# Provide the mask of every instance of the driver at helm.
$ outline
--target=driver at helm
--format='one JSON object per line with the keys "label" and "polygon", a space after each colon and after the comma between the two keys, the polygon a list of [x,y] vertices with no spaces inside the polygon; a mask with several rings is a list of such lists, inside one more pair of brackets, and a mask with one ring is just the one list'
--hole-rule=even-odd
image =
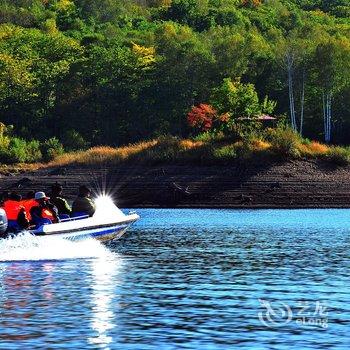
{"label": "driver at helm", "polygon": [[31,217],[34,224],[38,227],[42,225],[47,224],[56,223],[60,221],[59,218],[57,208],[49,201],[50,197],[47,197],[45,193],[40,191],[35,193],[35,197],[34,198],[38,205],[33,206],[30,210]]}

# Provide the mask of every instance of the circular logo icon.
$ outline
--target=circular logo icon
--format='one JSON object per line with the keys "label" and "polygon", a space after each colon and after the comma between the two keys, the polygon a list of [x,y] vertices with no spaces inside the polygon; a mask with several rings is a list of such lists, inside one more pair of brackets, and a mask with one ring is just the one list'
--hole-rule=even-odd
{"label": "circular logo icon", "polygon": [[291,308],[286,304],[282,302],[277,302],[273,304],[266,300],[259,299],[260,304],[266,309],[263,311],[258,313],[258,316],[261,323],[268,327],[273,327],[280,326],[284,325],[288,323],[292,320],[293,314]]}

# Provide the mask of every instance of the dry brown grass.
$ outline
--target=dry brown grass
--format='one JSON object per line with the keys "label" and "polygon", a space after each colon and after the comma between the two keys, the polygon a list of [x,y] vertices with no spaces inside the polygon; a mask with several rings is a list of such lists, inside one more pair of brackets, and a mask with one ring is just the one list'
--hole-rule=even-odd
{"label": "dry brown grass", "polygon": [[125,160],[142,153],[151,148],[155,146],[159,141],[157,140],[150,140],[152,141],[147,141],[136,143],[138,144],[133,144],[115,149],[116,151],[117,157],[119,161],[121,160]]}
{"label": "dry brown grass", "polygon": [[127,160],[143,152],[149,148],[157,144],[157,140],[151,140],[153,141],[142,142],[118,148],[114,148],[106,146],[102,146],[94,147],[85,151],[72,152],[61,155],[56,158],[47,165],[49,166],[65,166],[71,164],[91,165],[98,164],[112,163],[116,163]]}
{"label": "dry brown grass", "polygon": [[264,151],[268,150],[271,146],[272,145],[268,142],[262,140],[258,140],[252,140],[250,149],[257,152]]}
{"label": "dry brown grass", "polygon": [[34,171],[44,167],[44,164],[40,163],[30,164],[24,163],[20,163],[18,164],[12,164],[10,165],[0,164],[0,174],[8,175],[13,174],[21,173],[30,171]]}
{"label": "dry brown grass", "polygon": [[299,150],[301,155],[304,156],[316,158],[320,156],[325,155],[328,151],[329,153],[329,147],[326,145],[314,141],[308,144],[299,144],[298,147]]}
{"label": "dry brown grass", "polygon": [[269,155],[273,156],[281,154],[298,158],[302,156],[309,158],[320,158],[338,161],[347,158],[350,151],[342,148],[333,148],[317,142],[305,143],[299,136],[290,133],[286,135],[282,133],[282,136],[273,134],[271,139],[257,138],[233,142],[229,140],[220,139],[216,141],[212,139],[207,141],[201,140],[180,139],[175,137],[164,137],[116,148],[105,146],[94,147],[85,151],[70,152],[57,157],[48,164],[23,164],[7,166],[0,166],[0,173],[11,173],[35,170],[45,167],[56,167],[74,165],[98,166],[102,164],[110,165],[128,162],[136,162],[140,164],[172,163],[193,164],[213,164],[232,161],[237,158],[250,159],[256,156]]}
{"label": "dry brown grass", "polygon": [[309,146],[309,149],[315,153],[322,154],[324,154],[328,152],[329,150],[329,146],[316,142],[311,142]]}
{"label": "dry brown grass", "polygon": [[179,141],[179,145],[182,150],[190,150],[196,148],[201,147],[205,144],[204,143],[203,141],[196,141],[185,139],[186,140],[181,140]]}

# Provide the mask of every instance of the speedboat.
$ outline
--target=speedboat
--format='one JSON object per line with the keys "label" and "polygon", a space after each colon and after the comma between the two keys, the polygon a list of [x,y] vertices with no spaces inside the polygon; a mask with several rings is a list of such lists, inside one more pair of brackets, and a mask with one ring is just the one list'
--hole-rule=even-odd
{"label": "speedboat", "polygon": [[121,238],[130,226],[140,218],[136,213],[131,212],[126,215],[118,208],[114,204],[108,197],[101,197],[96,200],[96,212],[92,217],[84,216],[70,218],[62,220],[58,223],[48,224],[43,225],[33,230],[28,231],[33,235],[45,238],[53,237],[76,241],[92,238],[105,242]]}
{"label": "speedboat", "polygon": [[29,231],[31,233],[36,236],[55,237],[76,241],[90,238],[94,238],[100,241],[109,241],[121,238],[130,226],[140,218],[135,212],[122,217],[100,218],[95,216],[91,217],[84,217],[72,218],[58,223],[40,226],[38,229]]}

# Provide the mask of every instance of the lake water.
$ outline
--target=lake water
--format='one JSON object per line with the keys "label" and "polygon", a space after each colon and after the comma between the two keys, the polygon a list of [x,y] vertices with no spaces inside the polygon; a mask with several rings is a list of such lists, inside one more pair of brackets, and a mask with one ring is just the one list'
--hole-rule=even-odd
{"label": "lake water", "polygon": [[33,238],[0,242],[0,349],[241,349],[350,349],[350,210],[152,210],[137,210],[142,218],[120,242],[106,248],[96,241],[76,243],[59,241],[48,246]]}

